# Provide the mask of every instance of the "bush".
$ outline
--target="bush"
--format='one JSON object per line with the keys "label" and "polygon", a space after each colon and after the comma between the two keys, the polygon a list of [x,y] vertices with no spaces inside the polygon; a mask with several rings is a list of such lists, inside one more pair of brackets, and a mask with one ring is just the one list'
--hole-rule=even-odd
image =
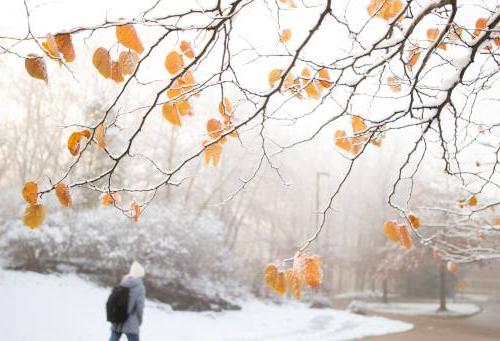
{"label": "bush", "polygon": [[99,208],[86,210],[61,210],[49,214],[46,223],[40,229],[32,231],[23,226],[20,219],[13,219],[5,221],[0,236],[0,247],[9,268],[42,272],[76,272],[86,274],[106,285],[113,285],[126,273],[132,261],[137,260],[145,266],[147,274],[145,281],[149,296],[170,303],[174,309],[188,310],[229,309],[237,308],[222,298],[230,295],[233,288],[237,288],[237,283],[231,280],[231,274],[237,266],[224,245],[222,223],[209,214],[196,217],[185,208],[175,207],[166,207],[158,205],[149,207],[137,224],[111,208]]}

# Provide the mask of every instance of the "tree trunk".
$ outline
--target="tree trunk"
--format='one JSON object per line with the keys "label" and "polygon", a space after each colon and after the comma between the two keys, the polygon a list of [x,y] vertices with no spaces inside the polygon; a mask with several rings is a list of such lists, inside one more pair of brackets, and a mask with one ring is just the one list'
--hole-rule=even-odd
{"label": "tree trunk", "polygon": [[388,291],[387,282],[387,278],[384,278],[383,281],[383,295],[382,299],[383,303],[388,303]]}
{"label": "tree trunk", "polygon": [[439,292],[440,306],[438,310],[439,311],[447,311],[446,302],[446,295],[447,297],[446,288],[446,267],[445,262],[442,261],[440,264],[440,288]]}

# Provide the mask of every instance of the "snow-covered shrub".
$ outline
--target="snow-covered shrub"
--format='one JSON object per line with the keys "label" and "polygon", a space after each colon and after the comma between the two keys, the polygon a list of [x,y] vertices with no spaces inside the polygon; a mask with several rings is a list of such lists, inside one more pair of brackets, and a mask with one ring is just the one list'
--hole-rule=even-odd
{"label": "snow-covered shrub", "polygon": [[147,274],[145,280],[151,296],[167,301],[179,309],[191,309],[202,310],[206,308],[219,309],[218,304],[225,304],[217,297],[224,297],[228,292],[228,287],[235,282],[230,278],[236,264],[224,245],[222,223],[207,212],[198,218],[186,208],[158,205],[148,207],[138,223],[134,223],[113,209],[105,207],[87,210],[58,210],[48,215],[47,221],[40,229],[32,231],[26,228],[19,218],[6,221],[3,225],[0,242],[0,248],[8,266],[12,268],[46,272],[54,271],[86,273],[107,284],[115,284],[123,274],[127,272],[132,261],[137,260],[145,266]]}

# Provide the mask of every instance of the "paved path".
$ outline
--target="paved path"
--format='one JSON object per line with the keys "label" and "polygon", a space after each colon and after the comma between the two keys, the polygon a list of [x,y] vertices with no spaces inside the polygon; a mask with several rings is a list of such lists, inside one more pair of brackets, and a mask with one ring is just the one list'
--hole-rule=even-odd
{"label": "paved path", "polygon": [[485,341],[500,340],[500,301],[479,302],[478,304],[483,308],[481,312],[473,316],[465,318],[451,318],[395,315],[389,314],[380,314],[387,317],[412,323],[416,326],[412,331],[376,337],[368,338],[371,340],[392,340],[419,341],[423,340],[442,341],[446,341],[450,340],[457,341]]}

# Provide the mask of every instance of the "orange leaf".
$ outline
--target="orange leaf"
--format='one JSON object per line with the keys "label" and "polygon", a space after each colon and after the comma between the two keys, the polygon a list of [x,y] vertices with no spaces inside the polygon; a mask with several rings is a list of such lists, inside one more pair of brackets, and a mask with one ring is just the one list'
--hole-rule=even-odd
{"label": "orange leaf", "polygon": [[135,51],[140,54],[144,51],[144,49],[141,40],[140,40],[134,27],[132,24],[126,24],[124,25],[116,26],[116,36],[119,42],[124,46]]}
{"label": "orange leaf", "polygon": [[282,72],[282,70],[280,69],[274,69],[269,73],[268,78],[268,82],[271,88],[273,88],[274,87],[276,82],[280,79]]}
{"label": "orange leaf", "polygon": [[418,61],[420,56],[420,50],[417,48],[410,51],[408,59],[407,68],[411,71]]}
{"label": "orange leaf", "polygon": [[440,32],[439,29],[435,28],[429,28],[426,33],[428,40],[434,42],[438,37]]}
{"label": "orange leaf", "polygon": [[95,134],[96,141],[99,148],[104,149],[106,148],[105,137],[105,129],[103,124],[101,123],[96,127]]}
{"label": "orange leaf", "polygon": [[112,74],[111,58],[109,52],[105,48],[99,47],[101,48],[96,49],[93,55],[93,56],[92,60],[93,64],[99,72],[104,78],[110,78]]}
{"label": "orange leaf", "polygon": [[292,32],[291,31],[290,29],[283,29],[280,34],[280,40],[284,43],[286,43],[291,37]]}
{"label": "orange leaf", "polygon": [[192,110],[190,104],[187,100],[184,100],[177,102],[175,105],[180,116],[193,115]]}
{"label": "orange leaf", "polygon": [[335,144],[340,148],[346,151],[350,152],[352,148],[352,145],[349,139],[346,138],[346,134],[344,130],[337,130],[334,135]]}
{"label": "orange leaf", "polygon": [[367,129],[367,127],[362,118],[358,116],[352,116],[351,119],[351,123],[354,133],[358,133],[363,132]]}
{"label": "orange leaf", "polygon": [[474,196],[473,196],[469,198],[468,203],[469,206],[476,206],[478,202],[476,197]]}
{"label": "orange leaf", "polygon": [[80,132],[73,132],[68,139],[67,143],[67,147],[70,152],[73,156],[77,156],[79,154],[80,148],[80,141],[82,136]]}
{"label": "orange leaf", "polygon": [[232,111],[233,111],[232,106],[230,101],[226,96],[225,98],[224,96],[223,101],[220,102],[218,108],[220,114],[225,117],[231,115]]}
{"label": "orange leaf", "polygon": [[136,67],[139,60],[139,56],[136,52],[132,51],[122,51],[119,56],[118,62],[119,62],[122,72],[125,75],[130,75],[134,72]]}
{"label": "orange leaf", "polygon": [[105,193],[100,196],[100,198],[101,204],[104,206],[109,206],[115,203],[116,201],[116,203],[120,202],[121,198],[119,194],[120,193]]}
{"label": "orange leaf", "polygon": [[279,1],[290,8],[296,8],[297,6],[293,0],[281,0]]}
{"label": "orange leaf", "polygon": [[323,68],[319,70],[318,75],[320,79],[319,82],[322,87],[326,89],[330,88],[333,84],[330,80],[330,77],[328,69]]}
{"label": "orange leaf", "polygon": [[42,42],[42,46],[46,53],[49,57],[56,60],[60,59],[60,55],[56,41],[52,35],[53,34],[48,33],[47,36],[46,41]]}
{"label": "orange leaf", "polygon": [[285,275],[285,280],[287,285],[287,289],[293,298],[299,300],[301,297],[301,289],[302,283],[300,278],[301,277],[296,274],[292,268],[286,270]]}
{"label": "orange leaf", "polygon": [[399,78],[395,76],[390,76],[387,78],[387,82],[392,92],[400,92],[401,90],[401,86],[399,83]]}
{"label": "orange leaf", "polygon": [[221,135],[222,131],[222,125],[220,121],[212,118],[207,121],[206,129],[209,134],[212,138],[217,138]]}
{"label": "orange leaf", "polygon": [[120,63],[115,61],[112,61],[111,68],[111,79],[115,81],[117,83],[123,82],[124,80],[123,74]]}
{"label": "orange leaf", "polygon": [[476,28],[473,34],[476,37],[480,35],[482,31],[486,29],[488,24],[488,19],[486,18],[478,18],[475,24],[475,28]]}
{"label": "orange leaf", "polygon": [[165,67],[170,74],[173,75],[177,74],[184,66],[184,62],[182,57],[179,53],[175,51],[171,51],[167,56],[165,62]]}
{"label": "orange leaf", "polygon": [[219,163],[222,150],[222,147],[220,143],[215,143],[213,144],[205,147],[204,152],[204,164],[206,165],[210,165],[208,164],[212,163],[212,165],[216,167]]}
{"label": "orange leaf", "polygon": [[139,218],[141,214],[141,208],[137,202],[133,201],[131,204],[132,216],[132,218],[131,216],[133,222],[138,222]]}
{"label": "orange leaf", "polygon": [[280,271],[279,271],[277,275],[276,286],[276,291],[281,297],[286,291],[286,283],[285,276],[284,272]]}
{"label": "orange leaf", "polygon": [[192,50],[190,42],[183,40],[180,44],[180,49],[183,53],[186,56],[191,59],[194,58],[195,55],[193,50]]}
{"label": "orange leaf", "polygon": [[412,213],[411,212],[408,216],[408,218],[412,227],[415,229],[416,229],[420,228],[421,224],[420,220],[417,216]]}
{"label": "orange leaf", "polygon": [[391,221],[386,221],[384,225],[384,232],[388,240],[389,240],[393,242],[399,243],[400,239],[399,232],[397,228],[397,222],[393,220],[389,220]]}
{"label": "orange leaf", "polygon": [[68,186],[62,183],[59,183],[55,185],[55,192],[58,199],[60,203],[63,207],[71,207],[72,205],[72,200],[70,192]]}
{"label": "orange leaf", "polygon": [[34,78],[38,79],[43,80],[47,83],[48,79],[45,61],[42,57],[36,56],[32,54],[29,54],[27,58],[25,60],[25,67],[29,75]]}
{"label": "orange leaf", "polygon": [[56,34],[54,38],[58,49],[62,54],[66,62],[71,62],[75,60],[75,55],[71,34],[67,33],[62,33],[60,34]]}
{"label": "orange leaf", "polygon": [[278,270],[276,266],[274,264],[270,264],[266,266],[264,273],[264,281],[267,287],[272,290],[275,290],[277,281]]}
{"label": "orange leaf", "polygon": [[407,249],[411,249],[413,245],[412,239],[406,226],[401,224],[401,225],[398,226],[399,236],[400,237],[399,239],[402,246]]}
{"label": "orange leaf", "polygon": [[181,122],[180,119],[179,114],[175,105],[169,103],[165,103],[162,108],[163,117],[172,124],[176,126],[181,126]]}
{"label": "orange leaf", "polygon": [[313,256],[311,257],[306,257],[304,261],[304,268],[303,272],[304,278],[305,283],[312,288],[316,288],[320,286],[321,282],[321,275],[322,277],[320,266],[320,256]]}
{"label": "orange leaf", "polygon": [[36,229],[38,227],[44,222],[46,215],[46,209],[44,205],[40,204],[32,204],[34,205],[29,205],[25,210],[23,217],[23,221],[25,225],[32,229]]}
{"label": "orange leaf", "polygon": [[384,19],[385,20],[389,20],[395,17],[399,14],[403,7],[401,0],[371,0],[371,1],[367,8],[367,13],[371,16],[375,15]]}
{"label": "orange leaf", "polygon": [[29,204],[35,204],[37,203],[38,193],[38,186],[36,182],[30,181],[25,183],[23,189],[22,194],[25,201]]}

